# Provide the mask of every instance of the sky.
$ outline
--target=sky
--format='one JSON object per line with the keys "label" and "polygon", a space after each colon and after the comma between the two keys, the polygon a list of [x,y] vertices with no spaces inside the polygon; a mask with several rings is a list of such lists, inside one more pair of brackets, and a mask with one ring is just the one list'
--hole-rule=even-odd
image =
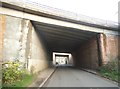
{"label": "sky", "polygon": [[39,3],[45,5],[61,9],[65,10],[79,14],[85,15],[91,17],[102,19],[110,21],[118,22],[118,3],[120,0],[30,0],[30,1]]}

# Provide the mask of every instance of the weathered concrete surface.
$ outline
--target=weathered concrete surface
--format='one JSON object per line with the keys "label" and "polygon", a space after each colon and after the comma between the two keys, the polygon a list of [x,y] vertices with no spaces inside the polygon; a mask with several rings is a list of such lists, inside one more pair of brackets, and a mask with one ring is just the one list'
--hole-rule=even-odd
{"label": "weathered concrete surface", "polygon": [[4,15],[0,15],[0,89],[2,86],[2,67],[3,53],[3,45],[4,43],[3,44],[5,30],[5,27],[6,23],[5,25],[6,20]]}
{"label": "weathered concrete surface", "polygon": [[3,45],[4,35],[5,29],[6,23],[5,25],[6,19],[4,15],[0,15],[0,63],[1,63],[3,55],[2,56],[3,52]]}
{"label": "weathered concrete surface", "polygon": [[47,57],[47,53],[48,55],[47,50],[45,47],[45,45],[43,41],[43,40],[40,35],[39,32],[32,27],[32,35],[31,42],[32,40],[31,45],[31,57],[29,61],[29,69],[33,68],[32,69],[31,71],[40,71],[48,67],[49,57]]}
{"label": "weathered concrete surface", "polygon": [[93,26],[96,25],[99,27],[101,26],[102,27],[106,27],[110,29],[111,28],[116,28],[118,24],[117,23],[104,20],[93,18],[92,18],[82,15],[76,13],[68,12],[70,11],[65,11],[60,9],[54,8],[48,6],[42,5],[41,4],[30,1],[24,0],[26,1],[10,0],[1,0],[2,6],[3,7],[5,7],[13,9],[20,10],[20,11],[34,14],[41,16],[43,16],[56,19],[67,21],[76,23],[80,23],[84,24],[89,23],[86,25],[90,25],[93,24]]}
{"label": "weathered concrete surface", "polygon": [[4,62],[6,60],[13,60],[17,58],[19,59],[18,53],[19,55],[20,44],[19,40],[21,36],[21,19],[20,18],[16,18],[8,16],[4,16],[6,17],[6,24],[5,22],[6,26],[6,29],[4,30],[6,30],[4,38],[4,45],[3,58]]}
{"label": "weathered concrete surface", "polygon": [[79,46],[79,47],[76,51],[72,52],[72,54],[74,61],[75,65],[79,67],[87,68],[94,69],[98,68],[99,65],[98,64],[99,60],[98,62],[98,50],[97,43],[97,39],[98,38],[94,37],[92,38],[88,41]]}
{"label": "weathered concrete surface", "polygon": [[42,39],[40,35],[38,36],[37,32],[36,31],[29,20],[27,20],[19,18],[8,16],[6,16],[4,15],[6,22],[3,24],[5,24],[5,28],[6,32],[5,33],[4,40],[3,57],[3,61],[12,61],[17,59],[24,63],[25,68],[26,68],[31,72],[37,72],[42,70],[48,67],[48,58],[47,51],[44,45],[44,44],[41,39]]}
{"label": "weathered concrete surface", "polygon": [[45,17],[47,16],[43,17],[45,16],[40,16],[28,13],[21,11],[19,11],[7,8],[2,7],[2,9],[0,6],[0,12],[1,10],[0,14],[3,14],[13,16],[20,18],[27,19],[38,22],[42,23],[55,25],[58,26],[66,27],[70,28],[77,29],[85,31],[89,31],[99,33],[105,33],[114,34],[118,34],[117,29],[118,28],[113,29],[115,28],[112,29],[99,27],[90,25],[91,26],[84,25],[80,23],[75,23],[70,21],[69,23],[69,21],[65,21],[51,18]]}
{"label": "weathered concrete surface", "polygon": [[[112,82],[98,76],[84,71],[78,69],[63,67],[61,67],[57,69],[53,75],[46,83],[43,87],[113,87],[113,89],[118,89],[117,86],[118,88],[117,84],[115,84]],[[115,87],[117,88],[114,88]]]}

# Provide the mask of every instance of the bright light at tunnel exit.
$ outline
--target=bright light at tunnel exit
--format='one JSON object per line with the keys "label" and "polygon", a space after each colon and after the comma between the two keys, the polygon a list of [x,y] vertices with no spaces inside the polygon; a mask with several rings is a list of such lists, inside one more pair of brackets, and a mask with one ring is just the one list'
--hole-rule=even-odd
{"label": "bright light at tunnel exit", "polygon": [[73,58],[71,54],[72,53],[65,53],[53,52],[53,65],[55,66],[59,66],[57,65],[62,66],[64,65],[65,66],[73,66]]}

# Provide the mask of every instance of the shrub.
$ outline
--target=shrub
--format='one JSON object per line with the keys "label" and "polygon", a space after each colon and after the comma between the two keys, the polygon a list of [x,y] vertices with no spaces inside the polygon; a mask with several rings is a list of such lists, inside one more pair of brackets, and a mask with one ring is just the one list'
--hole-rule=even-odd
{"label": "shrub", "polygon": [[3,84],[10,84],[16,81],[20,81],[22,79],[23,75],[25,72],[24,68],[21,66],[23,64],[18,61],[12,61],[14,62],[9,62],[3,63],[2,70],[3,76],[1,77],[3,77],[2,81],[3,79]]}

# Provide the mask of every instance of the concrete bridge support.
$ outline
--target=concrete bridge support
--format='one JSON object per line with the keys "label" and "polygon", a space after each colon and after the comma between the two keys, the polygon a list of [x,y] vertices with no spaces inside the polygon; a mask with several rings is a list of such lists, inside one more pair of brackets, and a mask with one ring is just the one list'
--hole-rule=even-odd
{"label": "concrete bridge support", "polygon": [[[24,63],[25,66],[29,71],[34,73],[42,70],[48,67],[49,58],[48,55],[48,51],[42,37],[36,29],[35,31],[35,29],[30,21],[30,20],[23,19],[9,16],[5,15],[1,15],[0,17],[2,22],[2,31],[0,28],[0,43],[0,49],[1,53],[3,53],[3,57],[1,58],[0,59],[3,59],[3,61],[10,61],[17,60],[17,59]],[[4,41],[3,39],[3,32],[4,34]],[[3,51],[2,50],[1,49],[3,49]],[[3,43],[4,42],[4,45]]]}
{"label": "concrete bridge support", "polygon": [[2,68],[2,64],[3,54],[3,41],[4,37],[5,25],[5,16],[1,15],[0,16],[0,88],[2,88],[2,70],[1,72]]}
{"label": "concrete bridge support", "polygon": [[2,56],[3,52],[3,41],[5,29],[5,16],[4,15],[0,15],[0,55],[1,53],[0,58],[0,63],[1,63],[3,55]]}
{"label": "concrete bridge support", "polygon": [[96,69],[100,66],[104,65],[113,60],[117,60],[118,58],[118,41],[119,39],[117,35],[112,35],[104,34],[100,33],[102,34],[97,34],[97,36],[92,38],[88,41],[82,44],[79,48],[80,49],[78,49],[73,52],[72,51],[72,55],[74,59],[74,63],[76,66],[90,69]]}
{"label": "concrete bridge support", "polygon": [[98,50],[97,43],[97,39],[98,38],[94,37],[92,38],[88,41],[82,44],[82,46],[81,44],[79,48],[72,53],[73,57],[73,59],[76,61],[74,62],[77,67],[80,67],[92,69],[98,68],[99,64],[98,66]]}
{"label": "concrete bridge support", "polygon": [[[115,59],[118,59],[119,54],[117,53],[119,53],[118,48],[119,50],[119,42],[118,44],[119,41],[118,40],[120,39],[118,35],[107,35],[106,33],[106,38],[105,42],[106,42],[105,48],[106,54],[106,58],[105,59],[107,62]],[[105,63],[106,65],[106,62]]]}

